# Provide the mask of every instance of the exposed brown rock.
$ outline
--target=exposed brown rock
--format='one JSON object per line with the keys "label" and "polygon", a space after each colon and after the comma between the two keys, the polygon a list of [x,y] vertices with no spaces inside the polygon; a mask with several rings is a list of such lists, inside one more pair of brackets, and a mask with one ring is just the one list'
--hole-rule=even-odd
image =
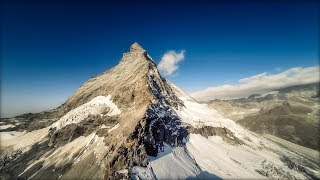
{"label": "exposed brown rock", "polygon": [[189,126],[188,125],[187,129],[189,133],[201,134],[203,136],[207,138],[210,136],[219,136],[226,142],[233,145],[241,145],[245,143],[234,135],[230,130],[224,127],[217,127],[205,126],[200,128],[196,128]]}

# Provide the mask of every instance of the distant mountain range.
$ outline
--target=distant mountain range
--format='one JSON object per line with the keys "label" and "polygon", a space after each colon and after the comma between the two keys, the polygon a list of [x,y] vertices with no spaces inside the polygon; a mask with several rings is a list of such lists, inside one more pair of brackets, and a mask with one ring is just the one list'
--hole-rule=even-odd
{"label": "distant mountain range", "polygon": [[248,98],[243,98],[227,100],[214,100],[208,102],[209,106],[215,109],[226,117],[232,119],[243,126],[251,130],[260,134],[270,134],[275,136],[315,150],[319,150],[319,140],[320,136],[319,129],[320,109],[319,104],[319,83],[293,86],[274,90],[269,93],[263,95],[257,94],[250,95]]}

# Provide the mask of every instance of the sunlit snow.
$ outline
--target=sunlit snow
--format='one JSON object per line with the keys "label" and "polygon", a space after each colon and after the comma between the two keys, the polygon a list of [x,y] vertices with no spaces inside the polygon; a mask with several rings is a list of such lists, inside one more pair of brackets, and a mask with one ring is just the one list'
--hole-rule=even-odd
{"label": "sunlit snow", "polygon": [[52,128],[57,127],[55,128],[59,129],[69,124],[75,123],[75,124],[79,123],[89,116],[90,115],[98,115],[103,114],[108,116],[112,116],[117,115],[121,113],[120,109],[113,102],[111,99],[111,95],[106,96],[108,97],[102,96],[98,96],[86,103],[70,111],[59,120],[53,124],[52,123]]}

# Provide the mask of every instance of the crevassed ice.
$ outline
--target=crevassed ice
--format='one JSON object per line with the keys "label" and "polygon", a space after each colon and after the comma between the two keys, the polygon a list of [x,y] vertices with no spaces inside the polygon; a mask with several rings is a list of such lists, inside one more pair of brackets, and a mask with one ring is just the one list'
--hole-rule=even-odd
{"label": "crevassed ice", "polygon": [[69,124],[76,123],[76,124],[81,122],[82,121],[90,115],[98,115],[104,113],[106,113],[103,115],[112,116],[117,115],[121,113],[120,109],[113,102],[111,99],[111,95],[107,95],[109,96],[98,96],[86,103],[70,111],[51,126],[53,128],[55,128],[60,129]]}

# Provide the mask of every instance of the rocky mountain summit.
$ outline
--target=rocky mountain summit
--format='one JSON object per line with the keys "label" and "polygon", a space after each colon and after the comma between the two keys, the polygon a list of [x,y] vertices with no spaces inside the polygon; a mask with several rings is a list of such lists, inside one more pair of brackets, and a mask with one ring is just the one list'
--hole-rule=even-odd
{"label": "rocky mountain summit", "polygon": [[284,178],[288,179],[319,178],[319,163],[294,152],[285,149],[260,136],[241,127],[231,120],[224,117],[206,105],[200,104],[182,90],[161,76],[154,61],[138,43],[134,43],[130,48],[129,52],[124,53],[118,65],[90,79],[81,86],[59,107],[51,111],[34,114],[28,114],[1,120],[1,155],[0,174],[3,179],[170,179],[191,179],[248,178]]}

